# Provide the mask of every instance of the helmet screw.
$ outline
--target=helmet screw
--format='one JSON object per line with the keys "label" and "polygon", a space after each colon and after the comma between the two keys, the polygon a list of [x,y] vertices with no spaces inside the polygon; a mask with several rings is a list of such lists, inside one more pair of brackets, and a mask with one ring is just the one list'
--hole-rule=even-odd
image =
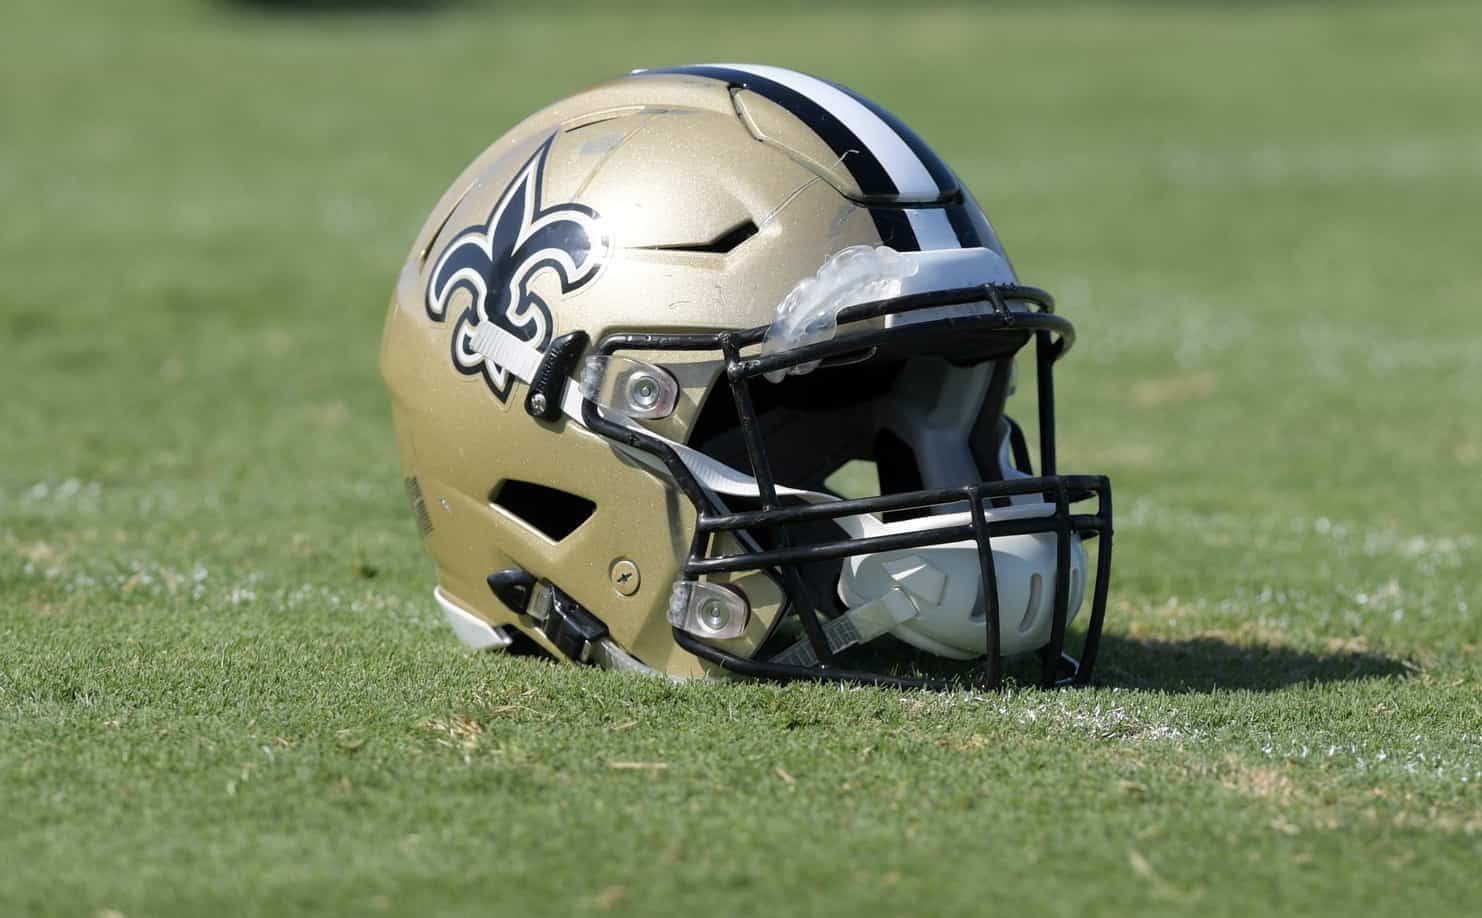
{"label": "helmet screw", "polygon": [[547,408],[547,403],[545,395],[541,393],[533,393],[530,398],[530,406],[533,411],[538,414],[543,414]]}
{"label": "helmet screw", "polygon": [[615,591],[624,596],[632,596],[638,591],[640,584],[639,568],[629,559],[618,559],[610,566],[610,579]]}
{"label": "helmet screw", "polygon": [[699,621],[708,629],[714,632],[722,631],[730,622],[730,609],[719,599],[711,598],[705,600],[699,608]]}
{"label": "helmet screw", "polygon": [[628,388],[629,399],[633,406],[644,411],[653,409],[659,402],[661,390],[658,380],[648,373],[637,373],[630,377]]}

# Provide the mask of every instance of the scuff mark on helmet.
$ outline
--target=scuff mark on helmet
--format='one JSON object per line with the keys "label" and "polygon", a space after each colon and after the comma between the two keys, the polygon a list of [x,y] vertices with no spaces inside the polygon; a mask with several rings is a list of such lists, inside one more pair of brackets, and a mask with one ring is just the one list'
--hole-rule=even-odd
{"label": "scuff mark on helmet", "polygon": [[812,185],[822,180],[820,177],[815,176],[805,181],[785,196],[779,204],[770,211],[761,219],[757,221],[758,229],[765,229],[777,218],[781,211],[787,207]]}

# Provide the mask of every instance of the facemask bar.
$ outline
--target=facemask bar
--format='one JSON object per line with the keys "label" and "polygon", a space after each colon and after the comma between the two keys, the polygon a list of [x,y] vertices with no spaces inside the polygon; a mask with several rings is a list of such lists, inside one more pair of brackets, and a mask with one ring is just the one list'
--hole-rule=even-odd
{"label": "facemask bar", "polygon": [[[1069,321],[1053,314],[1053,299],[1042,289],[1017,285],[984,285],[914,294],[849,306],[837,314],[841,333],[850,324],[930,308],[986,301],[992,310],[976,315],[849,333],[775,354],[743,357],[741,350],[760,343],[768,327],[693,334],[612,334],[600,341],[596,354],[608,357],[619,351],[664,350],[720,350],[763,508],[737,514],[718,504],[666,441],[604,418],[592,400],[583,400],[582,415],[587,428],[659,458],[695,507],[698,524],[682,579],[693,581],[706,574],[745,570],[768,570],[788,587],[792,605],[820,665],[809,667],[746,658],[715,648],[675,626],[674,640],[687,651],[739,674],[775,678],[818,678],[903,687],[949,689],[952,683],[844,669],[836,666],[815,602],[797,565],[876,552],[971,540],[976,542],[981,570],[979,599],[986,612],[985,675],[988,688],[1000,688],[1003,679],[997,585],[991,538],[1012,535],[1053,532],[1057,540],[1057,566],[1051,638],[1041,655],[1043,685],[1088,683],[1099,646],[1109,582],[1112,537],[1110,484],[1104,476],[1060,476],[1055,473],[1053,365],[1072,345],[1075,333]],[[945,331],[1018,335],[1035,340],[1042,476],[818,504],[782,505],[748,387],[752,378],[806,363],[831,361],[922,335],[940,335]],[[793,546],[789,540],[788,524],[894,510],[965,503],[971,512],[969,525]],[[1064,653],[1069,598],[1070,536],[1099,539],[1092,603],[1079,661]],[[993,498],[1038,493],[1055,507],[1051,516],[991,522],[986,507]],[[706,550],[714,533],[729,532],[744,548],[737,554],[711,557]],[[763,528],[774,530],[776,547],[762,550],[749,531]],[[1072,514],[1070,505],[1094,498],[1098,502],[1095,514]],[[1035,312],[1015,312],[1008,307],[1010,300],[1032,303]],[[1017,462],[1025,452],[1021,431],[1012,445]]]}

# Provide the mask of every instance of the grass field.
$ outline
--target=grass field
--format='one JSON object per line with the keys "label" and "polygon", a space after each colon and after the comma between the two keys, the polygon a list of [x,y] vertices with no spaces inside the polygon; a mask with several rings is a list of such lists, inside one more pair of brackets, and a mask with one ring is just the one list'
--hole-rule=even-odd
{"label": "grass field", "polygon": [[[1477,228],[1482,206],[1482,8],[1464,5],[1134,3],[1006,9],[733,5],[721,14],[672,3],[664,13],[448,10],[433,16],[259,16],[224,3],[10,1],[0,38],[0,915],[468,914],[1482,914],[1482,540],[1482,259]],[[636,65],[756,58],[848,81],[909,119],[977,189],[1026,280],[1056,291],[1081,340],[1060,376],[1062,469],[1110,472],[1118,490],[1118,563],[1096,690],[958,698],[814,686],[674,685],[463,651],[431,604],[431,574],[401,492],[375,351],[391,280],[423,214],[466,161],[528,109]]]}

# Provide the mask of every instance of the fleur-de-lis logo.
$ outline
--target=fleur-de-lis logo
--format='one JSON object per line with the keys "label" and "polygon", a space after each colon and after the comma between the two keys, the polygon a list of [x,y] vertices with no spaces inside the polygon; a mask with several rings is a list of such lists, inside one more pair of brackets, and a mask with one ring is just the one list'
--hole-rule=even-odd
{"label": "fleur-de-lis logo", "polygon": [[467,227],[452,240],[437,259],[427,287],[426,308],[430,319],[446,322],[450,301],[459,289],[471,294],[471,304],[457,316],[450,341],[453,366],[466,375],[480,374],[499,401],[506,401],[513,383],[508,372],[473,350],[472,338],[480,322],[488,320],[544,352],[552,337],[552,314],[546,301],[531,289],[532,282],[544,269],[554,272],[564,296],[592,281],[612,247],[596,211],[583,205],[565,202],[542,210],[540,201],[544,167],[554,134],[528,160],[502,194],[486,224]]}

